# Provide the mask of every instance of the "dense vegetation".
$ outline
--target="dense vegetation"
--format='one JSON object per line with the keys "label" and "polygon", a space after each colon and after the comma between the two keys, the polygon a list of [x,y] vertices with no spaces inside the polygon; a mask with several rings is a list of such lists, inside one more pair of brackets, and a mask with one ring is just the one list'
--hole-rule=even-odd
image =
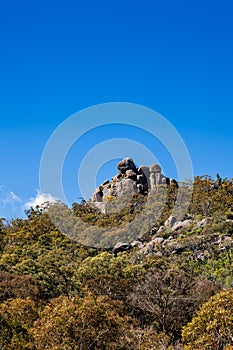
{"label": "dense vegetation", "polygon": [[[170,214],[176,198],[176,188],[168,188],[166,205],[159,219],[151,230],[142,237],[143,247],[119,254],[115,258],[110,250],[99,249],[87,247],[71,240],[57,229],[51,221],[47,211],[42,208],[31,209],[27,213],[27,219],[16,219],[11,222],[0,220],[0,349],[5,350],[31,349],[50,350],[92,349],[173,350],[189,349],[226,350],[233,349],[233,281],[233,180],[222,179],[218,176],[215,182],[208,177],[196,177],[192,200],[185,217],[191,220],[189,226],[174,231],[169,227],[160,228]],[[120,212],[104,215],[93,210],[88,203],[73,203],[73,213],[86,222],[103,227],[121,226],[135,218],[146,203],[146,196],[134,196],[131,203]],[[202,219],[206,219],[205,225],[197,225]]]}

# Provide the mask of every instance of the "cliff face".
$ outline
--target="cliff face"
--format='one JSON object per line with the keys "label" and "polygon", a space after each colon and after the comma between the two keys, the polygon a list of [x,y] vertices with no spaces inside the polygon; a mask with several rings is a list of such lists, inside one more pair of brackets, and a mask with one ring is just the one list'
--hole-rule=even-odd
{"label": "cliff face", "polygon": [[124,196],[131,196],[135,194],[142,194],[146,195],[155,191],[157,186],[162,184],[167,185],[173,185],[178,187],[176,180],[166,177],[162,172],[161,168],[159,164],[153,164],[150,166],[146,166],[142,165],[137,168],[134,162],[131,158],[126,158],[118,163],[118,169],[119,171],[117,175],[113,177],[111,182],[107,180],[96,189],[91,198],[91,202],[98,203],[104,202],[111,198],[116,198]]}

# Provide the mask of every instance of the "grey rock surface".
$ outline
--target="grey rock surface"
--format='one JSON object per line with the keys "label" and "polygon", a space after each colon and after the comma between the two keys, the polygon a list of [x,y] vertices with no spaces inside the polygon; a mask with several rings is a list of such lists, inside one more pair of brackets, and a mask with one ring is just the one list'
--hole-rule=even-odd
{"label": "grey rock surface", "polygon": [[176,218],[173,216],[171,216],[165,221],[164,226],[168,227],[172,227],[175,223],[176,222]]}
{"label": "grey rock surface", "polygon": [[162,170],[160,165],[158,164],[152,164],[149,169],[150,171],[150,173],[161,173]]}
{"label": "grey rock surface", "polygon": [[132,196],[135,194],[139,194],[148,195],[157,191],[158,186],[164,185],[165,186],[170,186],[170,179],[164,176],[161,172],[161,166],[158,164],[152,164],[149,168],[149,166],[142,165],[137,168],[132,158],[127,157],[118,163],[118,167],[119,173],[113,177],[111,182],[108,180],[104,181],[95,191],[92,196],[90,201],[93,202],[105,203],[105,201],[108,201],[109,197],[118,198],[122,196]]}
{"label": "grey rock surface", "polygon": [[191,221],[193,220],[185,220],[183,221],[179,221],[175,223],[172,227],[172,230],[176,231],[181,229],[189,227],[193,222]]}
{"label": "grey rock surface", "polygon": [[130,159],[129,157],[122,160],[122,161],[118,163],[118,170],[123,174],[125,174],[127,170],[131,170],[135,172],[137,171],[134,161],[133,161],[131,157]]}
{"label": "grey rock surface", "polygon": [[132,195],[137,193],[137,186],[135,182],[135,181],[132,180],[127,178],[124,178],[116,184],[115,190],[116,196],[117,197],[128,195],[132,196]]}

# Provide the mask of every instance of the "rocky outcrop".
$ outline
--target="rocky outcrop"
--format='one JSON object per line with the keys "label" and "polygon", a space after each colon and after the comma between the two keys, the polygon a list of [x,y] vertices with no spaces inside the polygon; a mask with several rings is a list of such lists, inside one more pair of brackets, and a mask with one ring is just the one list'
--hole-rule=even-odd
{"label": "rocky outcrop", "polygon": [[112,195],[114,194],[115,197],[120,197],[126,195],[132,195],[137,193],[137,185],[135,181],[127,177],[126,177],[116,183],[115,186],[112,187]]}
{"label": "rocky outcrop", "polygon": [[173,216],[171,216],[165,221],[164,226],[167,227],[171,227],[175,224],[176,220],[177,219]]}
{"label": "rocky outcrop", "polygon": [[131,170],[136,173],[137,170],[134,162],[134,161],[130,158],[129,157],[122,160],[122,161],[118,163],[118,170],[119,170],[121,174],[125,174],[127,170]]}
{"label": "rocky outcrop", "polygon": [[[126,158],[118,163],[118,167],[119,173],[112,178],[112,182],[108,181],[108,180],[103,183],[96,189],[91,198],[91,203],[105,203],[110,201],[115,198],[118,198],[123,196],[127,196],[131,197],[135,194],[141,194],[146,195],[152,193],[156,190],[159,185],[173,185],[178,186],[177,182],[173,179],[169,179],[162,174],[162,170],[160,164],[154,164],[147,166],[142,165],[137,168],[132,158]],[[96,206],[97,207],[102,208],[104,205]]]}
{"label": "rocky outcrop", "polygon": [[128,251],[132,249],[132,245],[129,243],[117,243],[113,249],[113,253],[116,258],[117,256],[118,253]]}
{"label": "rocky outcrop", "polygon": [[183,221],[179,221],[177,222],[172,226],[172,230],[174,231],[177,231],[188,227],[192,224],[192,220],[187,220],[189,219]]}

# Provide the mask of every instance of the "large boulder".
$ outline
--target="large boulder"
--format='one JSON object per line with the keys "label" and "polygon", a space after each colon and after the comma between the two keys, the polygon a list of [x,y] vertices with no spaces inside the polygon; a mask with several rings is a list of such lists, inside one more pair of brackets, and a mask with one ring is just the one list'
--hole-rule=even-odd
{"label": "large boulder", "polygon": [[136,173],[137,173],[137,170],[133,160],[131,160],[133,159],[128,157],[128,158],[123,159],[122,161],[118,163],[118,170],[123,174],[125,174],[127,170],[131,170]]}
{"label": "large boulder", "polygon": [[102,189],[98,188],[97,188],[93,194],[91,198],[91,201],[94,202],[102,202],[103,194]]}
{"label": "large boulder", "polygon": [[165,221],[164,226],[167,227],[171,227],[175,224],[176,220],[176,217],[172,216],[171,216]]}
{"label": "large boulder", "polygon": [[113,253],[116,258],[117,256],[117,254],[121,252],[128,251],[132,249],[132,245],[129,243],[118,243],[114,246],[113,251]]}
{"label": "large boulder", "polygon": [[152,164],[149,168],[150,173],[161,173],[162,171],[161,166],[158,164]]}
{"label": "large boulder", "polygon": [[130,169],[131,170],[126,170],[126,174],[125,172],[126,177],[131,179],[135,181],[137,181],[137,175],[134,171]]}
{"label": "large boulder", "polygon": [[148,166],[145,166],[143,165],[139,167],[138,170],[138,174],[143,175],[147,178],[145,179],[149,179],[150,174],[150,170]]}
{"label": "large boulder", "polygon": [[194,222],[191,220],[186,219],[188,220],[180,221],[176,222],[172,227],[172,230],[175,231],[177,231],[188,227]]}
{"label": "large boulder", "polygon": [[137,187],[136,182],[128,178],[123,178],[123,179],[116,183],[115,188],[115,193],[116,197],[127,196],[125,195],[132,196],[137,193]]}

